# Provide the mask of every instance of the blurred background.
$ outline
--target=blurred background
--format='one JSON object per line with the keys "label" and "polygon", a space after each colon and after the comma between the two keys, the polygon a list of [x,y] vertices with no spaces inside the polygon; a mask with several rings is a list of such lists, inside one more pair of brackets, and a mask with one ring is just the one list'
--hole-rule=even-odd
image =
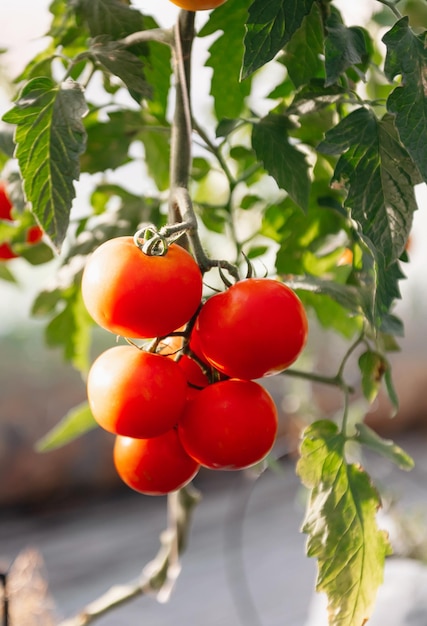
{"label": "blurred background", "polygon": [[[0,283],[0,573],[10,568],[11,592],[19,598],[23,620],[11,626],[53,625],[76,612],[112,585],[134,578],[158,551],[159,535],[166,525],[166,498],[149,498],[132,493],[118,481],[111,462],[112,437],[98,429],[56,451],[42,454],[35,451],[35,443],[73,407],[85,399],[85,385],[79,375],[63,361],[60,353],[45,346],[42,323],[29,318],[33,296],[55,270],[56,260],[47,267],[31,267],[19,258],[9,262],[18,284]],[[280,460],[275,471],[267,471],[256,480],[250,473],[201,473],[194,482],[204,496],[195,513],[188,552],[184,555],[180,579],[168,605],[160,604],[153,598],[141,598],[99,620],[100,626],[185,624],[191,626],[278,626],[285,623],[300,626],[306,623],[315,580],[315,563],[304,555],[305,537],[299,532],[304,515],[304,494],[294,470],[300,428],[306,413],[315,410],[329,416],[339,408],[340,398],[332,392],[303,382],[277,377],[266,382],[281,408],[281,435],[275,453]],[[364,460],[385,501],[383,523],[390,529],[397,554],[423,563],[426,556],[427,502],[427,464],[425,452],[427,433],[427,304],[426,189],[420,188],[408,264],[397,314],[404,319],[406,334],[399,353],[393,354],[394,381],[400,400],[399,415],[390,421],[390,406],[382,394],[367,419],[381,434],[391,437],[415,457],[416,469],[407,475],[380,458],[367,456]],[[49,25],[48,0],[18,0],[0,5],[0,47],[10,50],[0,59],[0,116],[8,109],[15,92],[9,82],[43,44],[41,40]],[[308,367],[319,370],[346,351],[339,339],[318,331],[313,320],[306,360]],[[178,10],[165,1],[141,0],[132,2],[168,25],[173,23]],[[83,176],[77,191],[76,210],[84,205],[90,182]],[[196,99],[202,117],[209,109],[209,96]],[[356,11],[369,12],[375,3],[358,1]],[[341,1],[340,6],[352,23],[352,10]],[[197,60],[202,64],[204,49]]]}

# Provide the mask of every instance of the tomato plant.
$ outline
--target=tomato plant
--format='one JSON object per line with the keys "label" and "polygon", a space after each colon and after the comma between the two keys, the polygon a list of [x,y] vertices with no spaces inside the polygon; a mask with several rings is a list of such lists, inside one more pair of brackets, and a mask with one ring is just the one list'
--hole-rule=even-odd
{"label": "tomato plant", "polygon": [[82,293],[85,304],[93,319],[102,327],[114,333],[128,337],[148,338],[167,335],[190,319],[199,306],[202,292],[202,275],[191,254],[175,244],[170,245],[166,253],[161,255],[144,253],[135,243],[132,237],[119,237],[106,242],[97,248],[86,264],[82,279]]}
{"label": "tomato plant", "polygon": [[262,386],[255,382],[232,379],[215,383],[202,390],[188,403],[179,423],[178,432],[182,443],[187,453],[204,466],[213,469],[224,469],[233,470],[246,468],[262,460],[270,451],[275,441],[278,424],[277,410],[273,400],[269,394]]}
{"label": "tomato plant", "polygon": [[187,381],[179,366],[173,361],[162,356],[143,351],[133,346],[115,346],[102,353],[94,362],[88,375],[87,386],[89,404],[93,414],[99,425],[110,432],[131,437],[147,438],[159,435],[169,430],[176,424],[185,404],[187,389]]}
{"label": "tomato plant", "polygon": [[[330,626],[362,626],[371,615],[390,545],[375,516],[382,500],[364,467],[354,464],[347,450],[369,447],[406,470],[413,466],[409,456],[368,428],[364,418],[381,390],[389,397],[391,413],[399,408],[389,359],[405,329],[395,306],[412,248],[408,244],[420,184],[427,182],[427,129],[424,86],[427,66],[425,13],[422,0],[373,0],[371,17],[349,27],[346,3],[322,0],[175,0],[181,8],[175,24],[167,24],[160,1],[148,9],[116,0],[54,0],[47,48],[30,61],[17,80],[20,90],[0,129],[0,165],[13,195],[13,212],[0,194],[0,244],[34,264],[45,263],[57,251],[59,269],[37,295],[31,313],[47,320],[46,337],[85,377],[89,370],[88,393],[92,411],[102,426],[117,433],[125,422],[134,437],[116,440],[115,464],[125,483],[145,493],[179,492],[191,500],[188,483],[201,463],[211,468],[243,468],[275,453],[277,414],[273,402],[255,378],[277,373],[283,395],[301,392],[291,381],[324,384],[338,392],[343,410],[332,419],[315,402],[307,412],[295,469],[308,493],[304,531],[308,536],[308,552],[318,560],[318,589],[327,594]],[[112,349],[111,366],[97,375],[107,355],[90,364],[94,324],[118,335],[152,342]],[[347,344],[325,374],[320,368],[315,339],[326,330]],[[51,448],[92,427],[87,406],[51,436]],[[168,557],[176,553],[176,544],[142,590],[170,586]],[[78,180],[82,172],[92,187],[86,203],[73,213],[75,195],[83,196]],[[83,611],[84,619],[94,620],[113,607],[116,599]],[[171,522],[175,536],[191,523],[187,508]],[[0,264],[0,278],[14,280],[7,264]],[[40,233],[27,230],[36,223],[43,231],[42,241],[29,245]],[[167,500],[175,507],[180,499],[173,493]],[[167,430],[156,436],[153,423]],[[193,54],[194,42],[205,54]],[[147,419],[151,430],[139,430]]]}
{"label": "tomato plant", "polygon": [[290,288],[276,280],[251,278],[237,282],[222,293],[212,296],[205,304],[197,317],[195,331],[201,352],[213,366],[230,377],[252,379],[279,372],[290,366],[300,354],[306,342],[308,330],[308,323],[304,308],[299,298]]}
{"label": "tomato plant", "polygon": [[186,453],[181,444],[176,430],[172,429],[162,435],[147,439],[136,439],[127,437],[117,436],[114,447],[114,463],[120,477],[130,488],[147,495],[163,495],[181,488],[194,478],[198,471],[200,465]]}

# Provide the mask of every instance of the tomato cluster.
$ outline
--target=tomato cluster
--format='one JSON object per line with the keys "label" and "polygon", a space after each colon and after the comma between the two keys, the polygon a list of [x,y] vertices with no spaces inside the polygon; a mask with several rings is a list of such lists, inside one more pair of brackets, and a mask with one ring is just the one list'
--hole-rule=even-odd
{"label": "tomato cluster", "polygon": [[147,351],[131,342],[108,349],[95,360],[88,375],[87,390],[90,408],[99,426],[116,435],[114,462],[119,475],[132,488],[143,493],[157,495],[178,489],[192,479],[200,468],[236,470],[248,467],[264,459],[274,445],[278,426],[278,413],[274,401],[262,385],[254,379],[280,372],[296,360],[305,345],[307,334],[307,319],[301,302],[291,289],[277,280],[247,278],[202,302],[202,275],[192,256],[174,243],[163,254],[146,254],[132,237],[120,237],[102,244],[89,259],[82,276],[82,295],[88,311],[101,327],[127,338],[156,338]]}
{"label": "tomato cluster", "polygon": [[[7,222],[12,222],[13,218],[12,214],[13,206],[8,195],[4,181],[0,181],[0,220],[3,220]],[[39,242],[43,236],[43,230],[38,225],[34,224],[27,229],[26,236],[26,243],[31,245]],[[8,242],[0,243],[0,261],[5,261],[19,257],[14,251]]]}

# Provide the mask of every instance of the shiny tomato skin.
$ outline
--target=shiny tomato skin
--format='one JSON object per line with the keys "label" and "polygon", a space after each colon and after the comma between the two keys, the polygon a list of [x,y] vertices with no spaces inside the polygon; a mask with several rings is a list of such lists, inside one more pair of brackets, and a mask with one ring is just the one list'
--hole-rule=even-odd
{"label": "shiny tomato skin", "polygon": [[199,363],[193,358],[187,354],[182,354],[183,344],[183,336],[172,336],[164,339],[160,344],[159,354],[161,354],[175,360],[183,372],[186,378],[188,387],[187,392],[187,399],[191,398],[199,389],[206,387],[209,383],[208,377],[203,371]]}
{"label": "shiny tomato skin", "polygon": [[171,0],[172,3],[183,9],[190,11],[208,10],[213,9],[225,3],[226,0]]}
{"label": "shiny tomato skin", "polygon": [[148,439],[134,439],[120,436],[116,437],[113,454],[115,467],[120,477],[130,488],[147,495],[163,495],[182,487],[192,480],[199,470],[199,464],[186,453],[181,444],[176,430],[172,429],[160,436]]}
{"label": "shiny tomato skin", "polygon": [[147,256],[135,244],[132,237],[119,237],[108,241],[97,248],[87,262],[82,278],[82,296],[88,312],[99,325],[113,333],[127,337],[149,338],[168,335],[191,318],[199,306],[202,292],[202,275],[196,262],[188,252],[176,244],[171,244],[165,256]]}
{"label": "shiny tomato skin", "polygon": [[231,379],[210,385],[201,391],[187,404],[178,424],[178,433],[184,448],[190,456],[203,466],[212,469],[237,470],[248,467],[262,460],[273,447],[277,433],[278,423],[277,409],[269,393],[260,385],[253,381]]}
{"label": "shiny tomato skin", "polygon": [[195,330],[199,346],[205,358],[217,369],[230,377],[250,380],[277,373],[285,369],[294,362],[301,352],[306,342],[308,330],[307,318],[302,304],[295,292],[281,282],[271,279],[254,279],[250,278],[237,282],[224,292],[212,296],[203,306],[196,321]]}
{"label": "shiny tomato skin", "polygon": [[187,381],[181,369],[174,361],[162,356],[142,351],[135,347],[128,346],[116,346],[105,351],[94,361],[89,372],[87,383],[87,393],[90,408],[95,419],[102,428],[115,434],[138,438],[146,438],[158,436],[174,427],[184,408],[187,396]]}

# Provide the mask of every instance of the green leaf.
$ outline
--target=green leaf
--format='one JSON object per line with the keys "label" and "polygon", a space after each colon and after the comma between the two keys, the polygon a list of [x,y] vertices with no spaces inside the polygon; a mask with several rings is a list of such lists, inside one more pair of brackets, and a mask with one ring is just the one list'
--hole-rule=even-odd
{"label": "green leaf", "polygon": [[0,280],[1,280],[12,283],[17,284],[18,282],[16,278],[7,266],[7,263],[3,262],[1,263],[0,264]]}
{"label": "green leaf", "polygon": [[61,447],[90,431],[98,427],[94,419],[90,410],[87,402],[83,402],[72,409],[63,417],[61,421],[57,424],[42,438],[36,442],[35,447],[38,452],[47,452]]}
{"label": "green leaf", "polygon": [[81,295],[79,285],[76,285],[68,291],[68,297],[65,302],[65,307],[50,321],[45,330],[45,336],[47,345],[52,346],[61,346],[63,350],[64,358],[72,363],[75,368],[81,372],[86,373],[90,366],[90,354],[89,354],[91,342],[90,337],[93,322],[86,310]]}
{"label": "green leaf", "polygon": [[373,430],[364,423],[359,423],[355,425],[356,431],[356,435],[351,438],[359,443],[368,447],[394,463],[402,470],[409,471],[413,469],[414,465],[413,459],[401,448],[391,440],[385,439],[381,437]]}
{"label": "green leaf", "polygon": [[[366,45],[364,29],[357,27],[353,27],[347,28],[342,22],[341,17],[338,11],[333,10],[330,15],[326,23],[327,36],[325,42],[325,57],[326,77],[325,86],[331,85],[337,82],[342,74],[349,68],[357,68],[358,65],[366,64],[369,54]],[[359,71],[360,77],[364,75]]]}
{"label": "green leaf", "polygon": [[370,350],[368,350],[359,357],[358,363],[362,376],[361,384],[363,393],[366,399],[371,403],[374,401],[378,394],[387,365],[381,354]]}
{"label": "green leaf", "polygon": [[132,97],[140,104],[142,98],[150,98],[152,95],[152,89],[145,79],[143,68],[143,64],[140,58],[126,49],[119,43],[110,41],[103,36],[100,36],[93,40],[90,50],[97,62],[110,73],[120,78],[128,89]]}
{"label": "green leaf", "polygon": [[24,182],[24,189],[27,200],[31,202],[32,210],[45,231],[57,247],[61,246],[68,228],[70,211],[75,192],[73,181],[79,178],[79,156],[84,151],[86,143],[86,134],[81,118],[88,112],[81,86],[71,81],[57,85],[47,78],[38,78],[30,81],[23,89],[13,109],[6,113],[3,119],[9,123],[17,125],[15,136],[17,147],[16,154]]}
{"label": "green leaf", "polygon": [[290,141],[288,131],[289,123],[284,116],[270,114],[254,125],[252,135],[252,145],[258,158],[263,164],[267,172],[273,177],[280,188],[285,190],[296,204],[303,210],[307,210],[311,182],[308,172],[309,168],[304,154]]}
{"label": "green leaf", "polygon": [[286,44],[301,25],[304,17],[310,12],[314,0],[265,0],[254,0],[249,9],[249,14],[246,26],[247,30],[244,41],[245,51],[241,73],[242,79],[246,78],[273,58]]}
{"label": "green leaf", "polygon": [[[322,19],[318,3],[314,3],[309,14],[304,17],[301,27],[297,30],[285,48],[283,57],[281,59],[288,71],[290,77],[296,88],[298,88],[308,83],[315,77],[323,76],[325,71],[324,64],[322,57],[324,53],[323,28]],[[310,45],[306,44],[310,41]]]}
{"label": "green leaf", "polygon": [[387,103],[387,110],[396,116],[395,122],[401,140],[419,169],[424,180],[427,181],[427,109],[426,86],[427,64],[426,32],[416,36],[409,26],[407,17],[406,17],[396,23],[392,29],[383,37],[383,41],[387,47],[387,53],[384,70],[387,77],[391,80],[398,75],[402,75],[402,85],[395,88],[388,98]]}
{"label": "green leaf", "polygon": [[213,72],[211,83],[210,93],[213,97],[215,113],[218,120],[225,118],[238,117],[244,108],[245,98],[249,95],[251,87],[251,81],[239,82],[239,74],[244,50],[243,41],[245,30],[244,26],[247,15],[248,0],[239,4],[227,2],[219,7],[210,14],[210,18],[199,33],[200,37],[212,34],[221,29],[222,33],[209,48],[209,57],[205,65],[212,68]]}
{"label": "green leaf", "polygon": [[345,204],[350,210],[351,216],[359,225],[363,234],[371,240],[376,248],[382,251],[387,265],[398,258],[403,250],[412,226],[413,213],[417,207],[414,191],[414,185],[420,182],[419,174],[411,159],[399,140],[391,118],[388,114],[381,120],[377,119],[373,112],[364,108],[359,108],[348,115],[335,127],[326,133],[325,139],[318,147],[319,151],[328,154],[341,154],[336,167],[333,179],[333,186],[345,186],[348,191]]}
{"label": "green leaf", "polygon": [[[85,118],[85,127],[87,134],[87,149],[81,158],[81,171],[92,173],[103,172],[108,169],[115,169],[130,161],[129,152],[130,145],[138,133],[143,122],[140,114],[135,111],[119,110],[109,112],[107,121],[100,121],[98,112],[96,110]],[[108,144],[108,150],[105,149]]]}
{"label": "green leaf", "polygon": [[297,472],[310,492],[303,530],[308,535],[307,554],[318,559],[318,571],[316,590],[326,592],[328,600],[329,626],[363,626],[372,614],[378,587],[382,584],[385,558],[391,551],[386,533],[377,527],[376,514],[380,504],[380,499],[367,474],[360,466],[347,463],[344,451],[346,439],[333,422],[324,420],[314,423],[305,430],[301,450],[301,457],[297,465]]}
{"label": "green leaf", "polygon": [[129,4],[120,0],[75,0],[74,5],[74,9],[79,17],[81,17],[87,23],[91,37],[96,37],[99,35],[108,35],[113,39],[117,39],[122,38],[131,33],[142,30],[144,27],[142,14],[137,10],[129,6]]}
{"label": "green leaf", "polygon": [[348,311],[355,315],[360,315],[362,311],[358,289],[354,286],[341,284],[332,280],[328,280],[313,276],[306,276],[285,281],[292,289],[306,291],[318,295],[324,295],[329,297]]}
{"label": "green leaf", "polygon": [[170,150],[169,133],[164,133],[155,129],[151,130],[147,125],[139,134],[145,148],[145,159],[148,170],[160,191],[166,190],[169,185],[169,164]]}

